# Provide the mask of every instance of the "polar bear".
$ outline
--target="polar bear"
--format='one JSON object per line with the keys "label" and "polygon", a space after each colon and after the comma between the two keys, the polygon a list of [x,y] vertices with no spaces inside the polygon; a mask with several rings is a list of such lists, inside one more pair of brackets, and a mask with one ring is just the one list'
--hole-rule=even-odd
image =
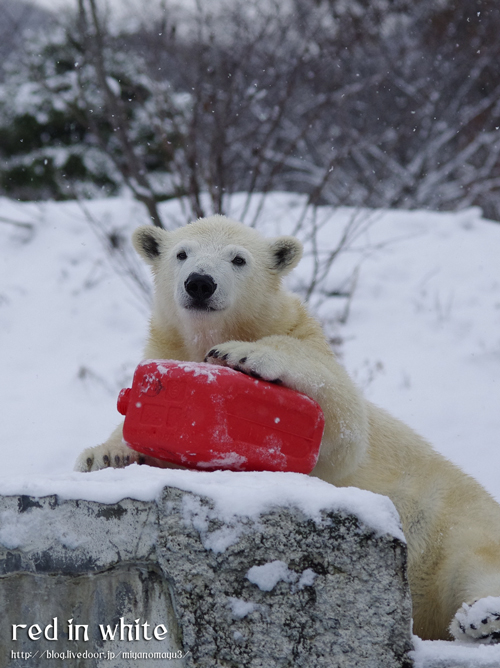
{"label": "polar bear", "polygon": [[[414,631],[424,639],[458,638],[483,643],[500,642],[500,507],[478,483],[445,459],[411,429],[365,399],[334,356],[317,321],[309,313],[299,298],[283,289],[282,278],[296,266],[303,254],[300,242],[292,237],[263,238],[256,230],[217,214],[169,232],[153,227],[138,227],[132,239],[138,254],[153,268],[155,296],[145,357],[209,363],[228,366],[255,377],[279,383],[310,396],[320,404],[325,415],[325,429],[319,459],[312,474],[336,486],[354,486],[389,496],[398,509],[408,544],[408,571],[413,603]],[[84,472],[109,466],[120,467],[136,461],[163,466],[168,465],[142,456],[125,446],[120,426],[103,445],[85,450],[78,459],[76,469]]]}

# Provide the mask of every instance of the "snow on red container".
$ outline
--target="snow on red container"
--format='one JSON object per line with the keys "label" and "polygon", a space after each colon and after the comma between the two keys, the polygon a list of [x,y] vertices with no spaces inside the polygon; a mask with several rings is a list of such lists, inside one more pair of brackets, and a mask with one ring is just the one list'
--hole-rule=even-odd
{"label": "snow on red container", "polygon": [[125,416],[123,433],[125,442],[136,451],[189,468],[208,470],[225,469],[236,471],[287,471],[310,473],[317,462],[324,425],[324,415],[319,405],[304,394],[264,381],[254,379],[230,368],[203,363],[183,362],[168,360],[148,360],[137,366],[131,388],[122,389],[118,399],[118,411]]}

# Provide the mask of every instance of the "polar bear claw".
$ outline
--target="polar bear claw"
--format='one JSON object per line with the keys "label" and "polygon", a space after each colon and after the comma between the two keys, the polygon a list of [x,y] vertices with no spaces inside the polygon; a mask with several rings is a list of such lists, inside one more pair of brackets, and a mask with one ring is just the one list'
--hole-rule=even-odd
{"label": "polar bear claw", "polygon": [[146,458],[144,456],[130,448],[124,443],[115,444],[111,443],[104,443],[104,444],[84,450],[79,456],[75,465],[75,470],[82,472],[89,472],[106,468],[123,468],[135,462],[139,464],[144,463]]}

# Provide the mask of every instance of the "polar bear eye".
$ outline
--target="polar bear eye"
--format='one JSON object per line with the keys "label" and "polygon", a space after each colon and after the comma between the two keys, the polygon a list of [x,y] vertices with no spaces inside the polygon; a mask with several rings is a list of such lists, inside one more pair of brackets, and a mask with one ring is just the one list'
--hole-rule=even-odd
{"label": "polar bear eye", "polygon": [[185,251],[180,251],[177,255],[177,259],[182,260],[183,260],[187,259],[187,255]]}
{"label": "polar bear eye", "polygon": [[246,264],[246,263],[245,259],[240,256],[236,256],[232,261],[232,265],[233,264],[237,266],[242,266]]}

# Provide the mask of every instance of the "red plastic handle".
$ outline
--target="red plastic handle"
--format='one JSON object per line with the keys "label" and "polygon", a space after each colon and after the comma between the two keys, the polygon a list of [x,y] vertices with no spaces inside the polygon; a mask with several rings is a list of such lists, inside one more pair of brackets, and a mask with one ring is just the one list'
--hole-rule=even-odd
{"label": "red plastic handle", "polygon": [[127,414],[128,407],[132,390],[131,388],[125,388],[120,391],[118,398],[117,405],[118,412],[123,415]]}

